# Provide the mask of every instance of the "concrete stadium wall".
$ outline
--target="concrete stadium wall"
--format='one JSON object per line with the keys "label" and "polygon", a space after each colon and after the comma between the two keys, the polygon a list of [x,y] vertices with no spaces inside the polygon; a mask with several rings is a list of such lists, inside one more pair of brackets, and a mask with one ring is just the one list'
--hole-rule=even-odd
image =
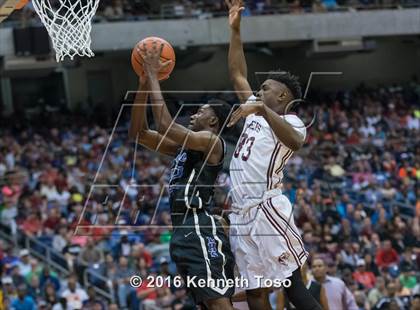
{"label": "concrete stadium wall", "polygon": [[[349,88],[363,81],[370,84],[383,83],[391,83],[408,80],[410,76],[420,72],[420,47],[411,41],[409,37],[397,37],[399,38],[377,39],[377,50],[369,53],[355,53],[338,56],[327,55],[321,58],[309,58],[305,56],[307,48],[305,44],[291,48],[285,48],[273,50],[273,55],[269,56],[255,51],[247,51],[246,55],[249,69],[249,79],[253,88],[257,89],[265,75],[260,75],[258,79],[254,72],[263,72],[278,68],[291,71],[300,76],[302,84],[305,86],[311,72],[316,71],[338,71],[344,73],[340,76],[325,76],[313,78],[312,86],[326,89]],[[67,77],[70,102],[74,105],[78,102],[86,102],[88,96],[89,72],[101,71],[109,75],[112,81],[112,102],[108,103],[118,105],[121,100],[128,90],[135,90],[137,86],[137,79],[131,68],[130,59],[130,52],[116,54],[90,59],[84,59],[81,67],[67,70]],[[161,84],[164,90],[198,90],[202,91],[211,90],[232,90],[227,68],[227,45],[216,49],[212,58],[205,62],[198,63],[188,68],[182,68],[176,67],[170,79]]]}
{"label": "concrete stadium wall", "polygon": [[[316,13],[297,15],[273,15],[248,17],[244,18],[243,27],[244,41],[249,43],[262,42],[291,41],[375,36],[385,36],[420,34],[420,8],[413,9],[365,11],[359,12]],[[229,39],[228,27],[226,17],[202,20],[194,19],[107,23],[94,25],[92,34],[93,42],[93,50],[98,51],[110,51],[131,49],[139,39],[152,35],[168,38],[174,46],[193,46],[226,44]],[[0,55],[13,55],[13,48],[12,29],[3,27],[0,31]]]}

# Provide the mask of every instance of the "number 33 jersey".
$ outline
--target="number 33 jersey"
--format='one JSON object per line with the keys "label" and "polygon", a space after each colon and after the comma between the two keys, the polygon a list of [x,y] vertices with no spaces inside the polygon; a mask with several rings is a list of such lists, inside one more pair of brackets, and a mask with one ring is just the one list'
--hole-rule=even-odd
{"label": "number 33 jersey", "polygon": [[[258,204],[263,201],[264,194],[271,190],[280,189],[283,176],[283,170],[287,162],[294,152],[280,142],[268,124],[264,117],[251,114],[246,119],[242,133],[237,143],[230,165],[230,174],[232,182],[231,194],[234,208],[242,208]],[[280,116],[288,122],[288,123],[306,139],[306,129],[304,124],[300,118],[292,114]],[[248,99],[248,101],[257,99],[253,96]]]}

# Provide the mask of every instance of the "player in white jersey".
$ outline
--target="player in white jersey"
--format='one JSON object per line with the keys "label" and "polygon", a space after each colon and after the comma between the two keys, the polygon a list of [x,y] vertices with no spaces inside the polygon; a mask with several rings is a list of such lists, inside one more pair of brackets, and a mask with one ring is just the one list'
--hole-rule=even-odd
{"label": "player in white jersey", "polygon": [[289,159],[304,143],[306,136],[305,124],[295,115],[287,114],[289,104],[294,100],[301,98],[301,89],[297,78],[289,73],[272,73],[262,85],[255,97],[247,80],[247,68],[240,35],[240,12],[244,9],[241,0],[225,0],[230,8],[229,17],[231,32],[231,38],[229,54],[229,69],[235,90],[242,104],[232,115],[229,126],[235,125],[242,117],[246,120],[231,162],[230,171],[233,187],[231,192],[233,203],[232,212],[229,216],[231,226],[230,231],[230,242],[240,274],[248,280],[247,297],[248,304],[251,310],[271,309],[268,296],[271,289],[276,285],[287,279],[291,280],[291,286],[285,289],[290,301],[300,310],[321,309],[320,306],[307,290],[301,278],[300,268],[306,261],[308,254],[305,250],[299,231],[294,223],[292,206],[287,197],[282,194],[281,187],[284,167]]}

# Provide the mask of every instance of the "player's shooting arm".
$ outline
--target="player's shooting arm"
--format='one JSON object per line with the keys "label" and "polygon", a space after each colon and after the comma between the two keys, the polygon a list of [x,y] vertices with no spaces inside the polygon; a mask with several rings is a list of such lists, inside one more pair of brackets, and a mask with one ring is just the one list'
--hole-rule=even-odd
{"label": "player's shooting arm", "polygon": [[229,22],[231,30],[230,45],[228,57],[228,61],[230,76],[236,92],[241,102],[245,103],[252,94],[252,90],[247,79],[247,66],[242,43],[240,31],[241,13],[244,9],[242,0],[226,0],[226,3],[229,9]]}
{"label": "player's shooting arm", "polygon": [[216,146],[219,139],[216,134],[206,131],[195,132],[175,122],[169,112],[165,103],[160,89],[160,85],[157,77],[155,77],[150,79],[152,94],[152,109],[155,121],[157,122],[157,128],[159,133],[181,145],[185,145],[186,148],[207,153],[216,149],[215,144]]}
{"label": "player's shooting arm", "polygon": [[159,50],[156,42],[153,42],[152,50],[148,50],[143,46],[142,53],[146,74],[148,75],[152,101],[152,109],[158,132],[162,135],[185,147],[185,148],[203,152],[206,153],[220,151],[217,147],[221,147],[221,143],[218,143],[219,139],[217,136],[210,132],[205,131],[197,132],[190,130],[179,124],[177,124],[170,114],[163,97],[158,78],[158,72],[165,66],[169,64],[169,62],[163,63],[160,62],[160,55],[163,48],[163,43]]}
{"label": "player's shooting arm", "polygon": [[149,87],[146,79],[144,79],[145,82],[140,81],[140,86],[135,98],[134,104],[132,108],[129,132],[129,138],[150,149],[166,155],[174,155],[179,147],[179,145],[175,143],[168,138],[165,138],[157,132],[149,129],[147,121],[147,113],[146,108],[148,97],[148,93]]}
{"label": "player's shooting arm", "polygon": [[148,96],[148,92],[147,94],[148,88],[147,81],[143,82],[143,79],[139,81],[139,88],[136,94],[133,106],[131,112],[131,118],[129,130],[129,139],[136,139],[137,135],[148,129],[146,113],[146,107]]}

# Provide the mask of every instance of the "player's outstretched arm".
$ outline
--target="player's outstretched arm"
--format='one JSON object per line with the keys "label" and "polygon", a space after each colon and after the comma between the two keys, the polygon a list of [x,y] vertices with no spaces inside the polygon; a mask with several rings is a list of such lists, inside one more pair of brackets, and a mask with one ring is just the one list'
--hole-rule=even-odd
{"label": "player's outstretched arm", "polygon": [[194,132],[175,122],[170,114],[163,97],[158,78],[158,74],[160,70],[169,65],[170,61],[163,63],[160,60],[160,56],[164,46],[164,43],[158,49],[157,42],[153,42],[152,48],[148,50],[144,45],[141,51],[144,62],[144,66],[146,74],[149,80],[152,102],[152,109],[155,121],[157,125],[158,132],[165,137],[167,137],[176,143],[185,147],[185,148],[203,152],[207,154],[215,152],[222,154],[222,144],[218,136],[211,132],[206,131]]}
{"label": "player's outstretched arm", "polygon": [[240,31],[241,13],[244,9],[243,2],[242,0],[225,0],[226,3],[229,9],[229,22],[231,30],[230,47],[228,57],[228,61],[230,76],[234,86],[234,88],[241,102],[245,103],[252,94],[252,90],[247,79],[247,66],[242,43]]}
{"label": "player's outstretched arm", "polygon": [[146,107],[148,99],[148,92],[149,88],[147,79],[144,77],[139,82],[139,89],[136,95],[134,103],[131,112],[131,118],[129,130],[129,138],[150,149],[166,155],[174,155],[178,149],[179,145],[167,138],[166,139],[161,135],[158,132],[150,130],[148,126],[147,119]]}

